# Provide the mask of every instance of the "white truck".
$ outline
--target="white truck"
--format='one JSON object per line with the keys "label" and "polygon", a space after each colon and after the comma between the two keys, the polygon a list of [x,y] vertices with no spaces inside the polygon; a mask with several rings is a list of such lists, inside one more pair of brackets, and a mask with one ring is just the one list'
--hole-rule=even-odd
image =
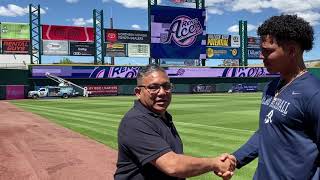
{"label": "white truck", "polygon": [[36,91],[29,91],[28,93],[28,97],[31,98],[36,99],[40,97],[57,97],[66,98],[76,96],[78,95],[73,88],[74,87],[68,86],[47,86],[40,89]]}

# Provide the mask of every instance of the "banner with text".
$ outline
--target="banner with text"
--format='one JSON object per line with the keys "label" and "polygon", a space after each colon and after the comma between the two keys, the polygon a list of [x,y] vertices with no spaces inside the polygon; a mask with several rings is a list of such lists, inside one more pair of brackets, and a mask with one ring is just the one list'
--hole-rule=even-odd
{"label": "banner with text", "polygon": [[105,55],[111,57],[127,57],[127,44],[122,44],[118,43],[112,44],[107,43],[106,46],[106,51]]}
{"label": "banner with text", "polygon": [[215,34],[207,34],[207,46],[211,46],[230,47],[240,47],[240,36],[238,35],[233,35]]}
{"label": "banner with text", "polygon": [[262,48],[248,48],[248,59],[260,59],[261,49]]}
{"label": "banner with text", "polygon": [[1,30],[0,33],[0,38],[3,39],[28,39],[29,41],[30,37],[29,24],[25,23],[8,23],[2,22],[0,26]]}
{"label": "banner with text", "polygon": [[207,58],[210,59],[239,59],[240,57],[240,53],[239,48],[223,47],[207,47]]}
{"label": "banner with text", "polygon": [[148,44],[128,44],[128,57],[150,57],[150,45]]}
{"label": "banner with text", "polygon": [[70,55],[73,56],[94,56],[95,50],[94,43],[86,42],[70,42]]}
{"label": "banner with text", "polygon": [[105,29],[105,41],[108,43],[130,43],[149,44],[150,42],[150,38],[148,32],[148,31],[129,30],[115,29]]}
{"label": "banner with text", "polygon": [[93,28],[91,27],[68,26],[49,25],[42,25],[42,39],[45,40],[64,40],[88,42],[93,42],[94,40]]}
{"label": "banner with text", "polygon": [[[48,72],[63,78],[121,78],[136,78],[137,75],[141,67],[139,66],[40,66],[34,65],[36,66],[32,66],[32,78],[46,78],[45,73]],[[202,68],[180,67],[165,67],[166,72],[170,78],[204,78],[235,77],[278,77],[278,74],[272,74],[267,71],[266,68],[258,67],[234,68],[235,67],[225,68]]]}
{"label": "banner with text", "polygon": [[250,48],[260,48],[260,45],[261,41],[259,37],[248,37],[247,42],[247,47]]}
{"label": "banner with text", "polygon": [[43,40],[43,55],[69,55],[69,48],[68,41],[63,41],[47,40]]}
{"label": "banner with text", "polygon": [[90,96],[101,96],[114,95],[118,95],[118,86],[116,85],[88,85],[86,86]]}
{"label": "banner with text", "polygon": [[29,50],[29,40],[2,40],[2,53],[5,54],[28,54]]}
{"label": "banner with text", "polygon": [[206,14],[204,9],[197,9],[176,7],[160,6],[151,6],[151,52],[152,58],[164,58],[187,59],[194,59],[205,58],[205,27],[204,23]]}

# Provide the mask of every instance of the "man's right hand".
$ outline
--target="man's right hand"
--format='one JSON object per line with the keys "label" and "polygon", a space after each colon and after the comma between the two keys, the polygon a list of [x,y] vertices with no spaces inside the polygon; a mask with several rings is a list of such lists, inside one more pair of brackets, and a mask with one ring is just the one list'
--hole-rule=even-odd
{"label": "man's right hand", "polygon": [[230,179],[233,175],[236,167],[236,160],[235,156],[225,153],[226,154],[222,154],[219,158],[220,163],[219,168],[219,170],[214,171],[215,174],[221,177],[225,180],[226,180]]}

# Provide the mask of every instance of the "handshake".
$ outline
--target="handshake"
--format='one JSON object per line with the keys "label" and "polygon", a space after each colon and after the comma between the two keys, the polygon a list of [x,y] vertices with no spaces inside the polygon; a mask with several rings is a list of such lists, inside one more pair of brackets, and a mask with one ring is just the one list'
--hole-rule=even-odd
{"label": "handshake", "polygon": [[222,177],[223,180],[227,180],[231,178],[233,176],[236,166],[236,160],[235,156],[228,154],[224,153],[226,154],[223,154],[218,157],[214,158],[215,163],[213,164],[216,164],[214,168],[213,169],[214,172],[217,176]]}

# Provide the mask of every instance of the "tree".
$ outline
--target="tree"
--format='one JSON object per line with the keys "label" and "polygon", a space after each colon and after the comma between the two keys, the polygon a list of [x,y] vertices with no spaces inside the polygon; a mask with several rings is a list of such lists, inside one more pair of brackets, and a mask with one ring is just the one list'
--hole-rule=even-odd
{"label": "tree", "polygon": [[62,64],[72,64],[75,63],[68,58],[66,57],[62,57],[64,58],[60,59],[59,63]]}

